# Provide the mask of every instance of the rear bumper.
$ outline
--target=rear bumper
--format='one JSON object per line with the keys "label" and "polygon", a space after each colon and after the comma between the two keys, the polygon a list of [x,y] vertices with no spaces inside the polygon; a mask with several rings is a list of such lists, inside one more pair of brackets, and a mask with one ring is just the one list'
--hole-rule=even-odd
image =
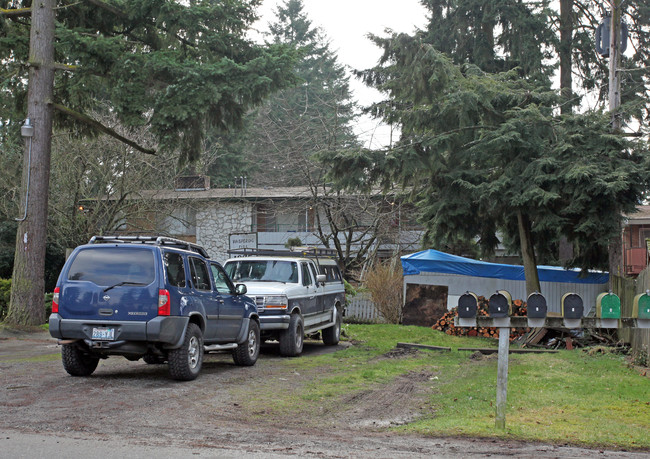
{"label": "rear bumper", "polygon": [[57,313],[52,313],[49,318],[49,330],[52,337],[60,339],[73,339],[92,340],[93,328],[99,327],[114,328],[114,341],[129,341],[152,342],[174,345],[180,341],[190,317],[174,316],[160,316],[148,321],[134,321],[126,322],[68,319],[64,319]]}

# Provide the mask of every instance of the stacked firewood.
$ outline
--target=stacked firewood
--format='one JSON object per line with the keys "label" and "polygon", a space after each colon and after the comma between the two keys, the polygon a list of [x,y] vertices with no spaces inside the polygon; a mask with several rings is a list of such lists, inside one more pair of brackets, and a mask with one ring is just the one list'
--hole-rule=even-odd
{"label": "stacked firewood", "polygon": [[[477,336],[491,338],[498,338],[499,334],[498,328],[476,327],[454,327],[454,320],[457,315],[457,308],[453,308],[442,316],[433,326],[432,328],[436,330],[442,331],[449,335],[460,336]],[[513,301],[511,316],[526,316],[527,312],[526,302],[518,299]],[[488,300],[482,296],[478,296],[478,307],[477,316],[488,316]],[[530,328],[511,328],[510,337],[510,341],[516,340],[530,331]]]}

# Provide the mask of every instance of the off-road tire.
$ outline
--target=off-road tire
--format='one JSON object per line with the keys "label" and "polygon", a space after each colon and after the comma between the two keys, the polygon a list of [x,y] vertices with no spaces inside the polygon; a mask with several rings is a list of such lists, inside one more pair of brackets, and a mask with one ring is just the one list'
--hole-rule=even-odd
{"label": "off-road tire", "polygon": [[67,373],[73,376],[88,376],[92,374],[98,366],[99,358],[91,355],[85,352],[76,344],[64,344],[62,347],[62,360],[63,366]]}
{"label": "off-road tire", "polygon": [[336,307],[335,309],[335,323],[333,326],[326,328],[322,330],[322,340],[324,344],[330,346],[336,345],[340,342],[341,326],[342,318],[340,313]]}
{"label": "off-road tire", "polygon": [[304,329],[302,317],[298,314],[292,314],[290,319],[289,328],[281,332],[279,338],[279,345],[280,355],[288,357],[294,357],[300,355],[302,352],[304,341]]}
{"label": "off-road tire", "polygon": [[233,359],[235,364],[241,366],[251,366],[255,364],[258,358],[260,351],[260,327],[257,321],[251,320],[249,324],[249,328],[246,341],[238,345],[238,346],[233,352]]}
{"label": "off-road tire", "polygon": [[170,350],[168,357],[168,365],[170,377],[177,380],[187,381],[193,380],[199,375],[202,365],[204,350],[202,333],[199,327],[193,323],[189,323],[185,335],[182,345],[177,349]]}

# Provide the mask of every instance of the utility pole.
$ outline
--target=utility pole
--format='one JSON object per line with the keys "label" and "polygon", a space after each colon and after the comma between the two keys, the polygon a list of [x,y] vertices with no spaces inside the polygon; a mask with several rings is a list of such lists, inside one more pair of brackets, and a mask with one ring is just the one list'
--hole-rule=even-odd
{"label": "utility pole", "polygon": [[[622,13],[621,8],[622,0],[610,0],[611,10],[611,18],[609,44],[609,107],[611,118],[612,132],[617,133],[621,131],[621,119],[619,113],[619,109],[621,100],[620,95],[620,79],[618,69],[620,65],[621,33],[621,17]],[[624,276],[622,246],[622,228],[619,222],[619,231],[615,238],[612,239],[609,249],[609,268],[610,278],[609,282],[610,290],[613,290],[614,285],[613,276]]]}
{"label": "utility pole", "polygon": [[612,128],[613,132],[619,131],[621,127],[620,117],[618,115],[618,109],[620,105],[620,80],[618,70],[620,63],[621,33],[621,6],[622,0],[610,0],[611,8],[611,18],[609,48],[609,108],[612,120]]}

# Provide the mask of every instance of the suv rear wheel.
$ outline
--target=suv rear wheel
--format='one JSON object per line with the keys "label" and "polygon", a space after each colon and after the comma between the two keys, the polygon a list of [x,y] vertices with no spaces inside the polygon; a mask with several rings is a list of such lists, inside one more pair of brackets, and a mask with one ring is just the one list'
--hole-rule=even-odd
{"label": "suv rear wheel", "polygon": [[195,379],[199,375],[202,365],[204,350],[202,333],[200,328],[195,323],[189,323],[186,332],[183,342],[180,348],[169,351],[168,364],[170,376],[174,379],[187,381]]}
{"label": "suv rear wheel", "polygon": [[98,366],[99,358],[85,353],[77,344],[64,344],[62,347],[62,362],[65,370],[72,376],[88,376],[92,374]]}
{"label": "suv rear wheel", "polygon": [[239,344],[237,348],[233,352],[233,359],[236,364],[242,366],[251,366],[255,364],[260,352],[260,328],[258,322],[254,320],[251,320],[249,326],[247,340],[243,343]]}
{"label": "suv rear wheel", "polygon": [[289,328],[282,331],[279,337],[279,343],[280,353],[282,356],[293,357],[301,354],[303,347],[304,334],[303,319],[299,314],[292,314],[290,319]]}

